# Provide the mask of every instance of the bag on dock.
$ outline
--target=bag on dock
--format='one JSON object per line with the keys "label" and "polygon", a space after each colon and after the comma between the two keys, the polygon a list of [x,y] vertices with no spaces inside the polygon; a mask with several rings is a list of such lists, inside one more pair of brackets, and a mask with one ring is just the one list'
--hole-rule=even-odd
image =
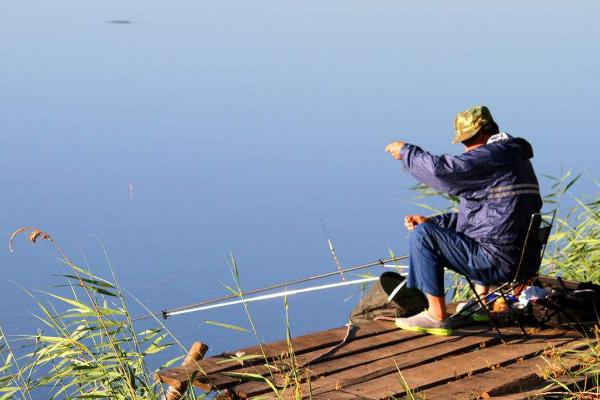
{"label": "bag on dock", "polygon": [[563,327],[567,326],[580,327],[598,324],[600,320],[600,286],[590,282],[582,283],[575,290],[564,286],[552,287],[551,292],[544,299],[535,299],[531,301],[531,312],[533,317],[542,324],[554,327]]}
{"label": "bag on dock", "polygon": [[424,294],[417,289],[403,287],[394,298],[394,301],[388,301],[388,294],[384,289],[380,280],[374,283],[366,295],[362,297],[358,305],[355,307],[350,316],[352,323],[362,323],[373,320],[377,317],[406,317],[414,315],[422,311],[427,308],[427,300]]}

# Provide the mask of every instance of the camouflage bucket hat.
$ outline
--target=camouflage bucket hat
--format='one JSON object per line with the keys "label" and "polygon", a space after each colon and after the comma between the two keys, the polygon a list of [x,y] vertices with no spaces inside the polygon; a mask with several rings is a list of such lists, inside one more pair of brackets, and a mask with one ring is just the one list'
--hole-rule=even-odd
{"label": "camouflage bucket hat", "polygon": [[455,135],[451,143],[454,144],[464,141],[472,137],[485,125],[490,122],[494,122],[492,116],[489,110],[486,106],[475,106],[458,113],[454,121]]}

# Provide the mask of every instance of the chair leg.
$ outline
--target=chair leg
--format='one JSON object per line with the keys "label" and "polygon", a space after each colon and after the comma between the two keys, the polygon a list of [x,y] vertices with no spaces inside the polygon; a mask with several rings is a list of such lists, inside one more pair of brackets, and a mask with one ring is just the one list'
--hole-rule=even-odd
{"label": "chair leg", "polygon": [[500,294],[509,308],[509,312],[512,318],[517,320],[517,321],[522,332],[525,337],[529,336],[524,327],[521,317],[517,315],[515,311],[512,308],[504,291],[499,291]]}
{"label": "chair leg", "polygon": [[471,280],[471,279],[465,277],[471,289],[475,295],[478,303],[481,308],[485,311],[493,326],[497,332],[499,336],[501,341],[504,343],[506,343],[505,339],[501,332],[497,322],[492,316],[490,311],[483,302],[483,301],[480,296],[477,292],[475,286]]}

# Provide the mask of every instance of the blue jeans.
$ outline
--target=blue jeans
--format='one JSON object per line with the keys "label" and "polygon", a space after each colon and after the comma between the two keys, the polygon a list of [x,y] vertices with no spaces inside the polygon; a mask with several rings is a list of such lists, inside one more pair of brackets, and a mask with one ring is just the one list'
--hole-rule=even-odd
{"label": "blue jeans", "polygon": [[409,275],[407,281],[407,286],[419,289],[426,294],[441,297],[445,296],[444,287],[444,266],[460,274],[470,278],[479,284],[488,284],[508,281],[512,278],[507,271],[494,263],[479,243],[465,235],[442,227],[432,222],[427,222],[417,225],[410,238],[410,248]]}

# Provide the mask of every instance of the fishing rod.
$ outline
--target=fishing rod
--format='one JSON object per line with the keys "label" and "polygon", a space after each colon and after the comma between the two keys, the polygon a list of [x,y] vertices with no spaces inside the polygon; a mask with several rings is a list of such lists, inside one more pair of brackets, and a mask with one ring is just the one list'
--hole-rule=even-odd
{"label": "fishing rod", "polygon": [[[238,304],[247,303],[281,297],[286,297],[297,294],[315,291],[344,286],[369,282],[379,280],[379,277],[368,277],[351,281],[345,280],[340,282],[292,290],[286,290],[279,292],[231,301],[184,309],[185,310],[173,311],[166,311],[167,317],[171,316],[217,308]],[[402,287],[406,284],[406,280],[404,280],[395,288],[388,298],[388,302],[392,300]],[[405,276],[408,274],[404,273],[399,275]]]}
{"label": "fishing rod", "polygon": [[[159,312],[152,313],[135,318],[134,321],[160,316],[165,319],[174,314],[189,309],[201,307],[219,303],[236,298],[240,299],[246,296],[276,289],[278,289],[306,282],[325,278],[343,273],[364,269],[376,266],[386,267],[390,267],[389,263],[394,263],[408,258],[408,256],[400,256],[387,259],[380,259],[376,261],[350,267],[337,271],[328,272],[294,280],[289,282],[272,285],[270,286],[238,293],[234,293],[220,297],[186,305],[184,306],[163,310]],[[394,266],[397,267],[404,267],[402,266]]]}
{"label": "fishing rod", "polygon": [[325,235],[327,239],[328,245],[334,261],[337,267],[341,277],[342,281],[345,281],[346,279],[342,271],[342,267],[337,256],[336,250],[329,236],[328,232],[322,219],[320,219],[321,224]]}
{"label": "fishing rod", "polygon": [[328,284],[293,290],[286,290],[279,292],[231,301],[196,307],[186,309],[177,311],[166,311],[166,317],[188,313],[223,307],[237,304],[248,303],[263,300],[287,296],[314,291],[316,291],[343,286],[369,282],[372,281],[379,280],[379,277],[369,277],[365,278]]}

